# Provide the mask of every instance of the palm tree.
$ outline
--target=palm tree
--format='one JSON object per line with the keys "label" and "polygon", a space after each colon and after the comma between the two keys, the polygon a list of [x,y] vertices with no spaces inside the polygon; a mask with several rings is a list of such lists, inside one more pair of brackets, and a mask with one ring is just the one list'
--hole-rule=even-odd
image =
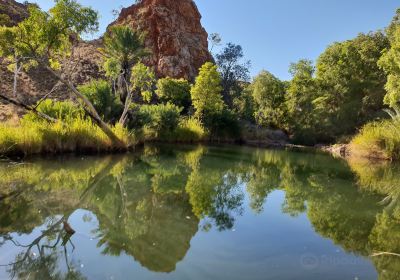
{"label": "palm tree", "polygon": [[127,83],[129,83],[131,72],[131,68],[145,56],[149,55],[149,51],[144,46],[144,36],[127,26],[112,26],[104,38],[104,47],[101,51],[106,58],[105,68],[111,78],[113,78],[117,83],[118,90],[122,102],[125,103],[127,97],[129,93]]}

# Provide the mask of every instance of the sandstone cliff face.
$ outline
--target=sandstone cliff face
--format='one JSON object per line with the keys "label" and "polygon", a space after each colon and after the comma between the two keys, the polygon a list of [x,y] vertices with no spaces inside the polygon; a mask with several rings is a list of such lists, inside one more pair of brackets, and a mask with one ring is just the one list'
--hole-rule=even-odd
{"label": "sandstone cliff face", "polygon": [[145,46],[153,53],[145,62],[148,66],[152,66],[159,77],[165,77],[184,78],[193,81],[198,73],[198,70],[205,62],[213,60],[208,50],[208,34],[202,26],[200,21],[201,17],[196,5],[192,0],[143,0],[138,3],[122,10],[120,16],[112,25],[127,25],[146,34]]}

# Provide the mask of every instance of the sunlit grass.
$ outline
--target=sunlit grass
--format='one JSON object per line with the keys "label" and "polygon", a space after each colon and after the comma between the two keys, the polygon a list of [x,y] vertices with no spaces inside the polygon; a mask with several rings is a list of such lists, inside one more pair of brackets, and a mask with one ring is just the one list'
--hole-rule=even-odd
{"label": "sunlit grass", "polygon": [[353,155],[370,158],[383,159],[400,159],[400,119],[394,119],[392,120],[386,120],[369,124],[364,127],[356,137],[354,137],[351,143],[351,151]]}
{"label": "sunlit grass", "polygon": [[197,142],[205,140],[207,136],[207,134],[206,130],[203,125],[198,119],[194,118],[184,118],[182,119],[181,119],[177,128],[175,131],[174,136],[178,141],[185,142]]}
{"label": "sunlit grass", "polygon": [[[95,152],[112,151],[115,147],[111,141],[97,125],[93,124],[91,120],[81,118],[77,118],[64,122],[51,123],[40,121],[41,122],[24,119],[17,125],[5,123],[0,124],[0,154],[11,155],[24,155],[50,153],[81,152]],[[111,128],[127,147],[134,145],[135,141],[134,136],[121,126],[117,125]]]}

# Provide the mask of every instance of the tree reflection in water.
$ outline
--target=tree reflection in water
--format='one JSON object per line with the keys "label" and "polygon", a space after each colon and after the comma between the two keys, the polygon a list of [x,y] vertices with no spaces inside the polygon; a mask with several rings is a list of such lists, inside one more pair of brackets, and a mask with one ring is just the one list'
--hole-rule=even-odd
{"label": "tree reflection in water", "polygon": [[[400,168],[352,161],[348,164],[323,155],[235,148],[189,147],[173,148],[166,146],[148,147],[134,155],[61,160],[40,160],[21,165],[0,165],[0,176],[3,187],[0,191],[0,248],[11,245],[20,248],[8,268],[10,277],[38,279],[85,279],[75,262],[67,258],[73,250],[73,237],[66,236],[60,224],[78,209],[85,209],[94,214],[98,222],[94,231],[99,249],[103,255],[119,256],[123,253],[131,256],[144,267],[155,272],[173,272],[179,261],[183,260],[190,247],[190,241],[199,229],[222,231],[232,229],[236,221],[246,209],[252,209],[255,215],[263,212],[268,195],[277,189],[286,192],[281,211],[293,217],[305,212],[317,233],[332,240],[348,252],[367,257],[374,252],[400,252],[400,209],[399,198]],[[400,273],[400,258],[392,256],[380,256],[372,259],[381,279],[391,279]],[[19,244],[20,235],[29,236],[35,240],[32,244]],[[249,205],[243,205],[247,194]],[[33,247],[37,253],[33,257]]]}

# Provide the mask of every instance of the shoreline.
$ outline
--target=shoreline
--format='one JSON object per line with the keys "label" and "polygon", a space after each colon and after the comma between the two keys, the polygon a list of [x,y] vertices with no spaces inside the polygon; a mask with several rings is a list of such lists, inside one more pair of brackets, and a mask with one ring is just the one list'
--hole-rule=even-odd
{"label": "shoreline", "polygon": [[206,146],[225,145],[230,145],[238,147],[248,147],[268,149],[287,150],[298,152],[315,153],[317,152],[329,154],[334,157],[343,159],[347,161],[352,158],[361,158],[373,162],[397,162],[389,158],[375,156],[359,156],[351,151],[350,144],[317,145],[313,146],[298,145],[292,144],[286,142],[274,141],[245,140],[241,139],[237,140],[223,139],[214,140],[194,141],[154,141],[140,142],[125,149],[107,149],[103,150],[91,149],[79,149],[74,151],[69,149],[64,151],[48,152],[26,154],[20,153],[8,153],[0,154],[0,160],[21,160],[35,158],[66,156],[96,156],[119,155],[135,152],[148,144],[159,144],[182,145],[202,145]]}

